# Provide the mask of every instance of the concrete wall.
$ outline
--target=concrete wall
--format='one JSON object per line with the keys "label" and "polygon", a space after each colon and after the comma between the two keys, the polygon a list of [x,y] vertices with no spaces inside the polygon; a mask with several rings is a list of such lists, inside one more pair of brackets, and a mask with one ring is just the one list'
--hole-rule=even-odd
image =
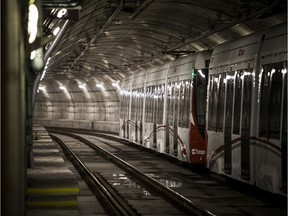
{"label": "concrete wall", "polygon": [[[61,81],[52,79],[45,79],[45,82],[41,82],[36,96],[33,115],[35,123],[45,126],[80,128],[110,131],[119,131],[119,111],[120,101],[119,103],[120,90],[117,86],[113,86],[112,83],[115,83],[117,80],[105,76],[100,79],[91,78],[84,80],[77,80],[65,79]],[[102,83],[102,87],[97,87],[96,84],[99,84]],[[121,85],[118,79],[119,86]]]}
{"label": "concrete wall", "polygon": [[89,129],[96,130],[112,132],[117,132],[120,130],[120,126],[119,122],[103,121],[97,121],[81,120],[77,120],[57,119],[51,119],[39,118],[35,118],[33,123],[36,124],[45,126],[50,127],[57,127],[76,128]]}

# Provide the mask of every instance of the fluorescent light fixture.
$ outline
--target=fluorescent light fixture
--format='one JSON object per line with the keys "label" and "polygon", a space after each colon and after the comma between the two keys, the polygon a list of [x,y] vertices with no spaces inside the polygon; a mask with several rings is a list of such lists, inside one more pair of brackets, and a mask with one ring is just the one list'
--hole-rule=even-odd
{"label": "fluorescent light fixture", "polygon": [[119,82],[113,82],[112,85],[113,86],[117,88],[118,90],[120,87],[118,83]]}
{"label": "fluorescent light fixture", "polygon": [[46,90],[45,86],[39,86],[38,89],[42,91],[46,92]]}
{"label": "fluorescent light fixture", "polygon": [[59,33],[60,29],[59,25],[58,27],[53,30],[53,35],[55,36]]}
{"label": "fluorescent light fixture", "polygon": [[85,84],[79,84],[79,88],[82,89],[86,89],[86,88]]}
{"label": "fluorescent light fixture", "polygon": [[67,11],[68,10],[64,8],[58,11],[60,12],[57,13],[57,17],[60,18],[62,18],[65,14],[66,16]]}
{"label": "fluorescent light fixture", "polygon": [[30,44],[34,42],[36,38],[38,29],[38,19],[39,15],[38,10],[35,4],[31,4],[29,5],[28,22],[28,33],[29,37],[28,41]]}
{"label": "fluorescent light fixture", "polygon": [[59,85],[59,89],[63,90],[67,90],[65,86],[61,85],[60,87]]}
{"label": "fluorescent light fixture", "polygon": [[36,56],[36,50],[33,50],[30,54],[30,60],[33,60]]}
{"label": "fluorescent light fixture", "polygon": [[103,84],[102,83],[98,83],[97,82],[96,87],[103,89],[104,89]]}

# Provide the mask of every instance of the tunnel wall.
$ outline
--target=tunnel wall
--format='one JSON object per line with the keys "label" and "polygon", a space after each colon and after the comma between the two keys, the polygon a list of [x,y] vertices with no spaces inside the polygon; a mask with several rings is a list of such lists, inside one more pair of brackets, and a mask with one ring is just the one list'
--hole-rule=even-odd
{"label": "tunnel wall", "polygon": [[77,120],[57,119],[53,119],[39,118],[35,118],[33,123],[49,127],[57,127],[76,128],[89,129],[96,130],[112,132],[117,132],[121,129],[120,128],[119,122],[105,121],[97,121],[81,120]]}
{"label": "tunnel wall", "polygon": [[[50,80],[46,82],[41,82],[35,100],[33,116],[33,123],[45,126],[59,127],[78,128],[118,132],[119,130],[119,110],[120,104],[119,100],[120,90],[119,88],[115,88],[106,80],[101,80],[102,88],[97,88],[95,84],[99,82],[92,79],[87,80],[89,81],[81,80],[64,80],[60,81]],[[85,85],[84,89],[79,88],[80,84]]]}

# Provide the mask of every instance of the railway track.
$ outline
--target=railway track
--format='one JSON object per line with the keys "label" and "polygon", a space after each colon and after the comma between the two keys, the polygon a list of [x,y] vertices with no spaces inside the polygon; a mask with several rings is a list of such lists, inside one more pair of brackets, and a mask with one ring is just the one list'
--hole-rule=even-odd
{"label": "railway track", "polygon": [[[61,132],[62,135],[73,137],[75,139],[80,141],[96,152],[96,153],[117,166],[125,172],[132,179],[133,177],[135,185],[141,185],[147,191],[155,196],[162,197],[156,199],[162,199],[166,200],[166,206],[162,204],[161,208],[166,209],[165,212],[173,206],[178,211],[172,210],[173,214],[186,215],[214,215],[208,211],[201,208],[183,196],[160,183],[148,175],[145,174],[138,169],[101,147],[94,144],[85,137],[65,132]],[[110,215],[116,215],[115,212],[121,212],[120,215],[139,215],[139,213],[129,205],[127,205],[128,202],[123,199],[121,201],[121,196],[114,197],[119,193],[105,193],[105,191],[116,191],[106,185],[107,186],[100,185],[100,180],[104,178],[99,173],[95,172],[92,173],[68,146],[58,137],[51,134],[51,136],[61,147],[65,154],[72,162],[77,169],[85,179],[86,183],[90,186],[91,190],[98,192],[101,188],[101,194],[95,194],[98,199],[101,199],[105,209],[109,209],[113,213]],[[97,140],[109,146],[108,142]],[[104,196],[111,197],[112,201],[106,198]]]}
{"label": "railway track", "polygon": [[[208,175],[203,176],[185,169],[166,161],[161,160],[153,155],[141,152],[133,147],[116,142],[117,137],[112,136],[101,133],[97,133],[97,138],[94,132],[78,135],[63,131],[59,132],[51,128],[47,130],[65,143],[65,137],[73,137],[74,142],[68,140],[67,144],[76,143],[87,148],[93,149],[94,155],[90,153],[85,155],[88,151],[81,147],[82,153],[74,153],[84,160],[91,158],[94,164],[115,163],[115,170],[99,170],[100,179],[106,178],[109,183],[115,187],[110,191],[118,191],[119,196],[124,198],[122,202],[127,204],[132,212],[137,215],[212,215],[219,215],[227,213],[227,208],[229,208],[229,213],[240,215],[270,215],[269,211],[263,211],[267,206],[267,204],[242,194],[224,185],[209,179]],[[286,215],[284,210],[274,208],[273,212],[277,212],[277,215]],[[129,182],[130,187],[120,187],[124,178]],[[249,207],[253,206],[254,210],[245,209],[245,202]],[[93,175],[99,172],[95,170],[92,170]],[[102,161],[99,161],[94,158],[100,158],[101,155]],[[118,212],[124,212],[127,210],[115,210]],[[128,195],[130,191],[134,191],[132,195]],[[103,157],[105,157],[105,162],[103,162]],[[93,163],[88,160],[88,164]],[[111,166],[106,164],[104,167]],[[135,188],[139,189],[136,193]],[[117,176],[112,178],[113,174]],[[109,215],[117,215],[113,213]],[[130,188],[133,184],[133,189]],[[223,208],[223,213],[220,209]],[[84,133],[84,131],[79,132]]]}

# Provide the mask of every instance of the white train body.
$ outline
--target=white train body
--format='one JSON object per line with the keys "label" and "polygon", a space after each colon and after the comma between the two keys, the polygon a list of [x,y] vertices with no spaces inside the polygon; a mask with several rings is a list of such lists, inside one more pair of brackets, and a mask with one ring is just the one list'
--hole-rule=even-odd
{"label": "white train body", "polygon": [[204,52],[194,53],[186,57],[178,59],[157,67],[131,75],[123,81],[122,86],[120,120],[121,127],[120,136],[145,147],[192,164],[201,164],[206,166],[212,171],[258,187],[276,194],[286,194],[287,189],[287,28],[286,23],[267,30],[246,36],[240,39],[219,45],[212,52]]}
{"label": "white train body", "polygon": [[287,171],[287,60],[287,30],[283,24],[268,30],[244,37],[238,40],[223,44],[215,48],[211,57],[209,72],[207,115],[207,167],[215,172],[226,175],[235,179],[249,183],[274,193],[286,193]]}
{"label": "white train body", "polygon": [[[206,164],[205,125],[202,126],[203,130],[203,137],[199,138],[199,134],[194,140],[192,134],[192,126],[197,129],[197,119],[193,118],[193,113],[195,118],[196,114],[192,106],[192,94],[193,90],[192,79],[193,73],[197,77],[199,73],[195,73],[196,67],[208,71],[209,60],[212,52],[205,52],[197,53],[176,60],[158,67],[152,68],[146,71],[142,71],[126,79],[122,84],[121,108],[120,119],[121,128],[120,135],[128,139],[145,147],[153,149],[158,152],[172,156],[182,161],[191,162],[199,164]],[[205,124],[205,106],[202,111],[202,124]],[[206,94],[205,90],[205,95],[201,98],[205,101],[201,104],[205,104]],[[206,90],[205,85],[201,88]],[[207,75],[203,79],[207,79]]]}

